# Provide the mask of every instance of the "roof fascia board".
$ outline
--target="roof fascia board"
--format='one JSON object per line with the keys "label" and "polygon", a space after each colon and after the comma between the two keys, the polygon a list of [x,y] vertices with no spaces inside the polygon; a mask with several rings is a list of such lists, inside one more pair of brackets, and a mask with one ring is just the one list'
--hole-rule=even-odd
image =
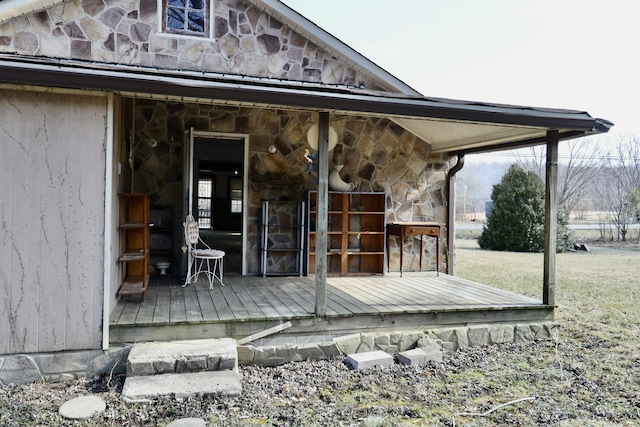
{"label": "roof fascia board", "polygon": [[6,61],[0,60],[0,82],[76,89],[155,94],[183,98],[205,98],[240,103],[256,104],[349,113],[368,113],[388,117],[403,117],[417,119],[430,119],[557,129],[571,129],[592,132],[606,132],[612,124],[604,120],[596,119],[583,112],[530,110],[525,107],[512,107],[437,101],[424,98],[403,98],[323,91],[319,88],[271,86],[208,79],[170,76],[160,73],[144,73],[139,69],[135,72],[120,69],[116,71],[112,70],[72,67],[65,64]]}
{"label": "roof fascia board", "polygon": [[285,22],[294,30],[310,38],[320,47],[332,54],[343,58],[347,58],[351,62],[369,73],[391,85],[395,89],[407,95],[417,95],[422,96],[420,93],[361,54],[305,17],[278,0],[253,0],[254,4],[277,19]]}
{"label": "roof fascia board", "polygon": [[[546,131],[544,135],[517,141],[500,144],[496,144],[489,146],[484,146],[462,149],[458,147],[451,148],[445,151],[450,152],[454,155],[462,155],[488,153],[499,151],[510,150],[546,144],[547,142]],[[593,132],[573,130],[560,131],[558,137],[559,141],[573,139],[588,136]],[[436,153],[439,151],[435,150],[432,152]]]}

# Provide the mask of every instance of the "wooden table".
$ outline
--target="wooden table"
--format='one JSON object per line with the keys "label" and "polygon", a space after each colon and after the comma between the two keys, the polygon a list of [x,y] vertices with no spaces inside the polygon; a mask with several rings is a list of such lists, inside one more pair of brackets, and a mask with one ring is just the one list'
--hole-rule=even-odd
{"label": "wooden table", "polygon": [[422,271],[423,247],[423,236],[430,236],[436,238],[436,271],[439,276],[439,263],[440,253],[439,246],[441,225],[437,223],[423,222],[392,222],[387,223],[386,232],[387,236],[386,240],[387,244],[387,269],[389,272],[389,236],[392,235],[400,236],[400,272],[402,278],[403,268],[403,264],[404,240],[405,236],[420,236],[420,271]]}

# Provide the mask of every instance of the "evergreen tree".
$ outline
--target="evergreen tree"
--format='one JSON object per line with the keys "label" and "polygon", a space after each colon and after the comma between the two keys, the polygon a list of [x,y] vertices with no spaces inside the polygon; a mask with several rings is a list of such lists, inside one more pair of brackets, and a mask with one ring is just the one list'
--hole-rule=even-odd
{"label": "evergreen tree", "polygon": [[[533,172],[527,172],[517,165],[512,165],[504,176],[499,184],[494,185],[492,192],[493,208],[481,235],[478,240],[479,246],[483,249],[506,251],[529,252],[544,250],[544,184],[538,175]],[[557,247],[559,251],[567,250],[570,240],[570,236],[566,224],[566,215],[558,213],[558,224]]]}

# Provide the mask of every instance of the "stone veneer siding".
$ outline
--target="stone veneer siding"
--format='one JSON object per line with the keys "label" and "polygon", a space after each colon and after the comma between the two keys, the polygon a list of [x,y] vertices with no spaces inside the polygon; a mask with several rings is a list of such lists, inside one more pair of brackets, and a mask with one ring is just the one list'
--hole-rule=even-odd
{"label": "stone veneer siding", "polygon": [[0,24],[0,52],[117,64],[125,64],[160,69],[223,73],[236,75],[355,86],[378,90],[393,90],[388,84],[360,72],[346,62],[335,57],[261,10],[250,2],[243,0],[211,0],[214,10],[214,38],[178,36],[161,32],[157,27],[157,0],[131,0],[75,0],[62,3],[41,11],[33,12]]}
{"label": "stone veneer siding", "polygon": [[[181,209],[183,181],[182,156],[187,130],[192,127],[197,131],[249,134],[248,179],[268,172],[293,176],[300,175],[304,178],[304,189],[316,189],[311,177],[305,170],[307,164],[304,154],[307,144],[307,131],[317,120],[317,114],[283,110],[274,110],[143,100],[136,100],[135,164],[134,191],[150,194],[153,205],[175,205],[177,210]],[[330,124],[338,133],[338,144],[330,153],[330,171],[335,165],[344,164],[341,175],[345,181],[357,183],[357,191],[378,191],[387,193],[387,220],[446,222],[446,174],[449,168],[447,155],[431,155],[430,145],[387,119],[360,117],[332,116]],[[249,184],[248,273],[259,272],[259,211],[261,199],[286,196],[293,200],[303,200],[304,191],[273,189],[254,190]],[[407,239],[405,243],[405,270],[417,270],[419,261],[419,241]],[[425,239],[427,256],[423,265],[435,264],[435,239]],[[393,238],[390,257],[392,270],[399,270],[399,252],[397,239]],[[273,145],[278,151],[271,155],[268,148]],[[143,142],[152,140],[158,142],[155,147]]]}

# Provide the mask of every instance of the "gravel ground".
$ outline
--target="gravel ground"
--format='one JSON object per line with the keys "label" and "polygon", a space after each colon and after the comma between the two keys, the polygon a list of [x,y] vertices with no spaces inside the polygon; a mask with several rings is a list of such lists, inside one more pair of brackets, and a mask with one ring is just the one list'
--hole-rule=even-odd
{"label": "gravel ground", "polygon": [[[105,376],[71,382],[0,386],[0,426],[163,426],[178,418],[197,417],[206,419],[213,426],[375,426],[436,425],[441,426],[530,425],[599,426],[640,425],[640,388],[638,374],[640,358],[636,349],[611,337],[603,337],[596,331],[584,331],[579,335],[577,330],[563,331],[559,342],[544,342],[472,348],[445,354],[443,362],[417,367],[395,366],[358,371],[351,370],[340,360],[294,363],[275,368],[241,367],[243,392],[239,397],[198,397],[186,399],[167,398],[148,404],[126,404],[118,397],[125,378]],[[107,401],[107,410],[89,420],[77,421],[64,420],[57,413],[59,406],[71,398],[87,394],[98,394]]]}

